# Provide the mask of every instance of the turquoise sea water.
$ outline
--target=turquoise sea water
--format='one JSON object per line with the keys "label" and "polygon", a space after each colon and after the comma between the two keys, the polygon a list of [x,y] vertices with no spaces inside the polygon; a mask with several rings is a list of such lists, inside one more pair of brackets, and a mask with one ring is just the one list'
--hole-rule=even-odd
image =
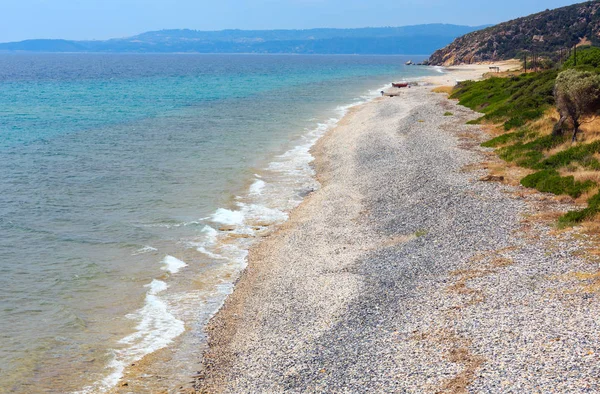
{"label": "turquoise sea water", "polygon": [[378,88],[394,80],[417,77],[437,72],[427,68],[402,66],[408,58],[391,56],[183,55],[42,55],[0,54],[0,268],[0,392],[100,392],[115,383],[128,363],[164,346],[182,346],[180,362],[186,364],[186,346],[203,342],[202,326],[231,290],[231,282],[244,266],[247,248],[256,238],[287,218],[287,213],[315,186],[308,151],[310,145],[342,116],[347,105],[375,97]]}

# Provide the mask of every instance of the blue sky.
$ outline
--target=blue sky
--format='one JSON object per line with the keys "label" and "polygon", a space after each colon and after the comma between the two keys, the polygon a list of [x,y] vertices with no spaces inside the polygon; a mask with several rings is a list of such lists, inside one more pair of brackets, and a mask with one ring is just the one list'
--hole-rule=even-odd
{"label": "blue sky", "polygon": [[476,0],[210,0],[0,0],[0,42],[37,38],[100,39],[129,36],[147,31],[171,28],[187,28],[201,30],[218,30],[230,28],[249,29],[280,29],[326,27],[399,26],[426,23],[447,23],[473,25],[496,23],[544,10],[577,3],[581,1],[555,0],[504,0],[498,1]]}

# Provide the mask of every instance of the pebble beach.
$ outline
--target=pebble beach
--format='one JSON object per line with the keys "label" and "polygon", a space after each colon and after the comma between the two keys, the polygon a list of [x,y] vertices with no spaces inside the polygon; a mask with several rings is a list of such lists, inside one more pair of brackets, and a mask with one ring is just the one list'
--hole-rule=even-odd
{"label": "pebble beach", "polygon": [[[481,181],[489,172],[480,164],[494,154],[478,145],[487,138],[479,126],[465,124],[478,115],[424,86],[401,90],[397,97],[383,97],[354,108],[312,148],[319,189],[308,196],[281,227],[251,249],[247,268],[226,303],[207,327],[209,346],[194,382],[172,392],[233,393],[329,392],[376,393],[591,393],[600,391],[598,302],[594,281],[597,265],[593,240],[576,229],[559,231],[544,212],[564,212],[574,206],[553,197],[503,183]],[[431,85],[481,74],[482,66],[428,81]]]}

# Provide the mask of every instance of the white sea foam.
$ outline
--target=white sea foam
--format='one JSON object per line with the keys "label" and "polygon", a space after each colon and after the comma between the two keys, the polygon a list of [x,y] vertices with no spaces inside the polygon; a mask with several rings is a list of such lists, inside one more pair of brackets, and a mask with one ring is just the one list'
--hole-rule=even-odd
{"label": "white sea foam", "polygon": [[178,273],[182,268],[189,266],[186,263],[172,256],[168,255],[163,259],[162,263],[165,265],[161,268],[161,269],[165,271],[172,273],[170,274],[174,274]]}
{"label": "white sea foam", "polygon": [[76,393],[83,394],[104,392],[116,385],[123,375],[125,367],[149,354],[165,347],[185,331],[184,323],[173,316],[169,311],[167,303],[158,295],[167,290],[168,286],[164,281],[154,280],[149,284],[144,286],[149,289],[146,295],[145,305],[139,310],[125,317],[138,321],[136,332],[121,339],[119,343],[127,346],[123,349],[113,351],[113,359],[106,368],[112,372],[102,380]]}
{"label": "white sea foam", "polygon": [[202,246],[198,246],[196,250],[201,253],[209,257],[210,258],[218,260],[228,260],[228,257],[226,257],[216,253],[214,253],[206,249],[206,247]]}
{"label": "white sea foam", "polygon": [[277,208],[271,208],[258,204],[250,204],[238,203],[239,206],[244,218],[244,224],[249,225],[265,224],[269,225],[283,222],[288,219],[288,214]]}
{"label": "white sea foam", "polygon": [[212,216],[211,214],[211,219],[213,222],[225,225],[238,225],[242,224],[244,220],[243,213],[239,211],[230,210],[223,208],[219,208]]}
{"label": "white sea foam", "polygon": [[[209,225],[205,225],[201,232],[204,236],[204,240],[206,243],[213,244],[217,242],[217,239],[219,232],[210,226]],[[206,218],[209,219],[211,218]]]}
{"label": "white sea foam", "polygon": [[250,187],[249,192],[252,195],[260,195],[267,184],[263,180],[259,179],[256,179]]}
{"label": "white sea foam", "polygon": [[139,255],[148,253],[153,252],[159,250],[155,248],[150,246],[145,246],[141,248],[132,253],[132,255]]}

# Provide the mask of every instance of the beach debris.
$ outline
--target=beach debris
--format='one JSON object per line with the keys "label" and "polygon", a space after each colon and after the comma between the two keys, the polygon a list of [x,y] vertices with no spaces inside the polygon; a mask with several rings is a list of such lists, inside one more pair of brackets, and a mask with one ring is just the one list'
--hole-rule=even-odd
{"label": "beach debris", "polygon": [[500,182],[505,180],[504,176],[488,175],[479,179],[481,180],[479,181],[486,182]]}

